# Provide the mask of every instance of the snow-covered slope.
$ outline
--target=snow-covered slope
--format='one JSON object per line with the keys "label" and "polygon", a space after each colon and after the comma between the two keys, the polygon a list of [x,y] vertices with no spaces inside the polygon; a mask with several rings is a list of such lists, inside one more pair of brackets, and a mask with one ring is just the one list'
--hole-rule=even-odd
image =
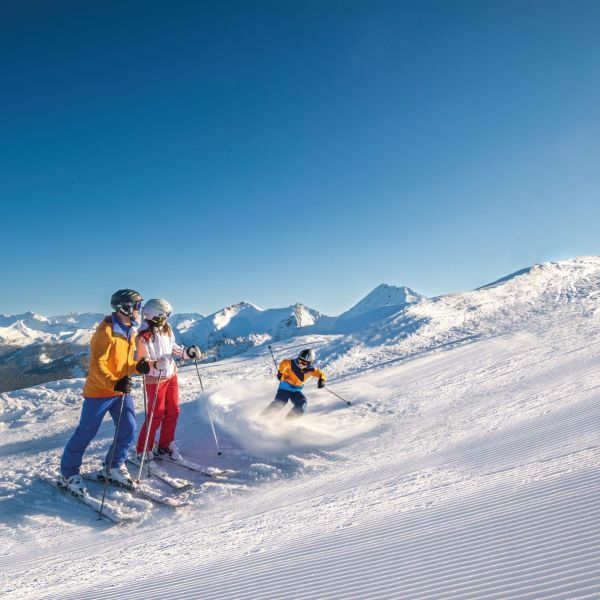
{"label": "snow-covered slope", "polygon": [[344,338],[339,342],[337,368],[343,370],[347,361],[355,367],[357,361],[362,367],[388,360],[403,359],[425,350],[442,348],[525,327],[533,319],[554,320],[564,313],[580,316],[592,316],[600,313],[600,257],[582,257],[564,261],[546,263],[522,270],[497,282],[470,292],[446,295],[430,299],[425,298],[355,332],[351,338]]}
{"label": "snow-covered slope", "polygon": [[[477,291],[416,303],[372,328],[364,337],[332,335],[318,352],[332,391],[354,402],[350,408],[327,391],[308,385],[309,411],[301,421],[261,420],[258,413],[272,399],[276,385],[270,355],[255,347],[245,355],[201,367],[206,396],[201,395],[195,370],[181,370],[182,409],[177,437],[181,450],[193,461],[238,469],[236,483],[211,482],[170,464],[170,472],[193,480],[198,488],[187,495],[191,506],[175,511],[111,490],[108,498],[138,511],[141,521],[117,528],[34,478],[31,468],[55,469],[63,446],[78,420],[82,380],[69,380],[0,395],[0,571],[0,598],[201,598],[205,599],[444,598],[600,598],[600,437],[600,314],[598,310],[600,259],[588,258],[545,265]],[[97,467],[115,428],[107,421],[86,457],[87,468]],[[213,416],[223,456],[217,457],[207,417],[207,405]],[[311,336],[273,344],[278,356],[290,355],[285,345],[311,341]],[[414,323],[414,331],[405,335],[399,320]]]}

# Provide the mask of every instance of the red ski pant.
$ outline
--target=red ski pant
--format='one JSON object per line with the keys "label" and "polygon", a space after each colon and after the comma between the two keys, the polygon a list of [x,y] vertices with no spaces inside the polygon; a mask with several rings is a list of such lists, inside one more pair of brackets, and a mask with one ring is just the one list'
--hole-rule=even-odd
{"label": "red ski pant", "polygon": [[147,426],[154,405],[154,410],[149,432],[147,450],[152,450],[157,430],[161,428],[158,444],[158,448],[167,448],[174,440],[179,411],[178,380],[176,374],[169,379],[160,383],[157,395],[157,383],[146,384],[147,399],[148,403],[146,421],[142,427],[139,435],[136,448],[138,453],[143,452]]}

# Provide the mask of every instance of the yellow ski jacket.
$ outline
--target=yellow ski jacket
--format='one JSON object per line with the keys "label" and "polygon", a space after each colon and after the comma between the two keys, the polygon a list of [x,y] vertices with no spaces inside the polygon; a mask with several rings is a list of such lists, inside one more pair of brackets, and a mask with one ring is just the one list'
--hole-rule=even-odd
{"label": "yellow ski jacket", "polygon": [[135,331],[131,327],[127,335],[126,330],[114,316],[107,316],[98,326],[91,339],[90,365],[83,391],[83,397],[100,398],[112,397],[123,393],[114,391],[114,386],[118,380],[125,376],[136,373],[136,363],[134,359],[135,339]]}
{"label": "yellow ski jacket", "polygon": [[285,389],[292,391],[300,391],[304,386],[305,381],[309,377],[314,377],[318,379],[326,379],[325,374],[319,369],[312,367],[302,370],[295,359],[284,359],[280,364],[278,368],[278,378],[281,382],[279,387]]}

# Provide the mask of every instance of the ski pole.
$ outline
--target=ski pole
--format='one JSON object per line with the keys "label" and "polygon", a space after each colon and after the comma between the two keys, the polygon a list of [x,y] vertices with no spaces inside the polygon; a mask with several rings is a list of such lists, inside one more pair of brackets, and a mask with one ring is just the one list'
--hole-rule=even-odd
{"label": "ski pole", "polygon": [[[162,374],[162,370],[159,370],[159,373],[155,395],[149,418],[145,421],[146,431],[145,439],[143,449],[142,457],[140,462],[140,466],[137,481],[139,482],[141,479],[142,472],[148,444],[150,430],[157,401]],[[148,474],[150,477],[150,467],[148,464]],[[144,392],[144,398],[145,396],[145,390]]]}
{"label": "ski pole", "polygon": [[100,510],[99,519],[97,520],[102,520],[103,512],[103,506],[104,506],[107,489],[109,476],[109,472],[112,467],[114,457],[115,449],[123,408],[125,402],[126,394],[123,394],[121,401],[121,405],[115,429],[110,457],[109,462],[106,468],[106,472],[103,492]]}
{"label": "ski pole", "polygon": [[275,359],[274,354],[270,345],[269,344],[268,348],[271,354],[276,371],[276,372],[278,371],[278,367]]}
{"label": "ski pole", "polygon": [[[213,436],[217,450],[217,455],[222,455],[219,445],[215,429],[208,402],[206,402],[206,409],[208,414]],[[197,361],[197,357],[194,357],[194,361],[198,378],[200,383],[202,394],[204,394],[204,390]]]}
{"label": "ski pole", "polygon": [[351,405],[351,401],[348,401],[343,398],[339,395],[334,392],[326,386],[323,386],[325,390],[332,394],[338,398],[342,401],[347,405],[349,406]]}

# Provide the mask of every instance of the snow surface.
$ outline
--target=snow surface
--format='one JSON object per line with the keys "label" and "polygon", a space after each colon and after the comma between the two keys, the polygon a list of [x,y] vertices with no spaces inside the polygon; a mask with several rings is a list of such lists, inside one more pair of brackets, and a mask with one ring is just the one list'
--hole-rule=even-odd
{"label": "snow surface", "polygon": [[[132,525],[115,526],[34,478],[35,469],[54,469],[79,416],[82,379],[66,380],[0,395],[0,572],[0,598],[299,598],[600,598],[600,309],[600,257],[589,257],[538,266],[472,292],[419,301],[356,333],[320,335],[319,365],[326,370],[332,391],[354,402],[350,408],[326,390],[307,385],[309,412],[300,422],[260,421],[259,413],[272,399],[276,386],[271,355],[261,350],[202,367],[203,397],[195,370],[184,368],[180,376],[182,407],[177,438],[182,453],[193,461],[240,470],[237,483],[218,484],[170,464],[170,471],[197,482],[189,507],[175,511],[111,490],[111,499],[137,509],[142,520]],[[86,455],[86,466],[96,467],[115,430],[107,421]],[[309,327],[305,337],[274,346],[277,359],[294,353],[285,347],[315,340]],[[217,458],[207,418],[208,407],[214,419],[223,455]],[[135,392],[141,410],[140,387]]]}

